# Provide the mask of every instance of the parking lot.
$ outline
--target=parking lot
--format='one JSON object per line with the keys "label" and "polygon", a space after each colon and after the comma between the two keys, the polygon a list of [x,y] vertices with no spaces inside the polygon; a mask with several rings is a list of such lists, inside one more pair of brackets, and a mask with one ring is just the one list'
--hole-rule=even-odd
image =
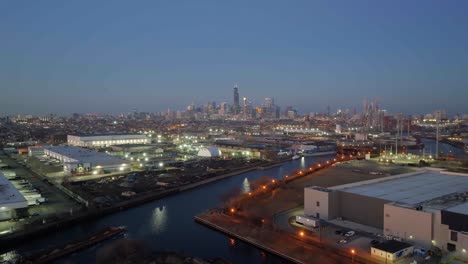
{"label": "parking lot", "polygon": [[40,224],[58,219],[77,212],[83,207],[73,199],[59,190],[43,177],[32,171],[26,165],[24,161],[25,157],[14,154],[15,155],[8,156],[3,153],[0,153],[0,160],[4,163],[8,165],[8,170],[13,171],[16,175],[15,181],[16,180],[25,184],[44,198],[44,202],[40,204],[28,206],[26,214],[22,218],[0,222],[0,235],[5,234]]}

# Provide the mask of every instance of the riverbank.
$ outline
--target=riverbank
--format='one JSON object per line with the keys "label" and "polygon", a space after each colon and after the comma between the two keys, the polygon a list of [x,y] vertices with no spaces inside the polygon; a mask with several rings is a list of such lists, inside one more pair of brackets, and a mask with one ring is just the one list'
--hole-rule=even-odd
{"label": "riverbank", "polygon": [[[4,235],[0,237],[0,244],[1,252],[5,252],[14,247],[21,244],[21,242],[41,236],[52,232],[56,232],[79,223],[95,220],[107,215],[123,211],[124,210],[135,207],[175,194],[186,191],[224,179],[251,171],[257,170],[257,165],[253,165],[234,171],[203,180],[202,181],[166,190],[156,193],[151,193],[146,195],[135,197],[129,200],[107,207],[97,209],[93,208],[87,210],[83,212],[79,212],[74,215],[62,220],[56,221],[35,226],[26,230],[21,230],[10,234]],[[271,162],[270,165],[282,164],[291,160],[287,159],[279,161]]]}
{"label": "riverbank", "polygon": [[296,259],[277,250],[265,245],[265,244],[251,238],[242,236],[218,225],[205,219],[201,216],[196,216],[195,221],[217,231],[219,231],[229,236],[240,240],[246,243],[253,245],[258,248],[266,251],[272,254],[274,254],[294,263],[300,264],[304,264],[307,262],[304,262],[298,259]]}

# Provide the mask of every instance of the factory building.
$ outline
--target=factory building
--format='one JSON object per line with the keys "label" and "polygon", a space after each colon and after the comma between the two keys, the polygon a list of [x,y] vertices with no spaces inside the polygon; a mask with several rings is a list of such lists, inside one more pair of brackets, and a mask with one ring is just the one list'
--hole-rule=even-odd
{"label": "factory building", "polygon": [[85,147],[105,147],[114,145],[133,144],[146,144],[150,143],[150,139],[146,135],[140,134],[96,134],[92,135],[67,135],[67,141],[68,145],[72,146]]}
{"label": "factory building", "polygon": [[446,252],[451,252],[465,256],[468,249],[468,174],[453,173],[444,171],[431,169],[355,183],[328,188],[318,187],[306,187],[304,194],[304,211],[306,215],[315,217],[325,220],[332,220],[340,217],[346,220],[380,229],[384,235],[400,238],[406,242],[427,248],[435,245]]}
{"label": "factory building", "polygon": [[24,196],[20,193],[6,177],[0,172],[0,220],[8,220],[17,217],[17,211],[28,207],[28,202]]}
{"label": "factory building", "polygon": [[53,146],[44,148],[44,154],[49,157],[56,159],[63,163],[64,173],[69,176],[83,174],[99,174],[112,172],[125,171],[130,170],[130,165],[128,161],[108,155],[104,153],[78,147],[70,146]]}

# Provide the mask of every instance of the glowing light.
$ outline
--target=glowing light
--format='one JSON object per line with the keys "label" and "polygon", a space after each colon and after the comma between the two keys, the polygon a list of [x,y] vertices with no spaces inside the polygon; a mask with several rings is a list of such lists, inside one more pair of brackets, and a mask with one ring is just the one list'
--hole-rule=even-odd
{"label": "glowing light", "polygon": [[261,187],[264,189],[266,189],[266,186],[264,185]]}
{"label": "glowing light", "polygon": [[357,252],[353,249],[351,249],[351,253],[354,254]]}
{"label": "glowing light", "polygon": [[301,237],[305,237],[303,236],[305,235],[303,231],[299,232],[299,234]]}
{"label": "glowing light", "polygon": [[230,210],[231,213],[234,213],[235,211],[234,207],[233,209],[232,207]]}

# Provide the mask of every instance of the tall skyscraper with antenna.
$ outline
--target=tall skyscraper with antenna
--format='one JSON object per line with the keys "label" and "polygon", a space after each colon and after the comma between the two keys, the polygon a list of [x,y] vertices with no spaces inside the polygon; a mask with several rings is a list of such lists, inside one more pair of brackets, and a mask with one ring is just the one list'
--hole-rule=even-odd
{"label": "tall skyscraper with antenna", "polygon": [[238,86],[239,85],[235,84],[233,94],[233,112],[234,114],[238,114],[240,110],[240,104],[239,97]]}

